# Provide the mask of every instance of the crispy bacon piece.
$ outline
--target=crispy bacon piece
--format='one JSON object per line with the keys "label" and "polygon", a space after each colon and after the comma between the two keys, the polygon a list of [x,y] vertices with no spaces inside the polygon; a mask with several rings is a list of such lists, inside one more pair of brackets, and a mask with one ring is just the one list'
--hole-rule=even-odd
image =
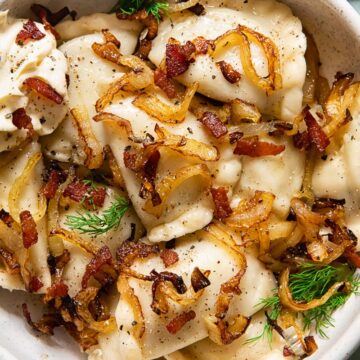
{"label": "crispy bacon piece", "polygon": [[308,132],[307,131],[303,131],[305,132],[295,134],[293,137],[294,146],[298,149],[303,150],[309,150],[311,146],[311,140]]}
{"label": "crispy bacon piece", "polygon": [[166,63],[167,77],[172,78],[176,77],[182,74],[188,70],[190,64],[193,60],[192,56],[193,56],[196,50],[195,46],[192,42],[188,41],[185,45],[181,45],[177,43],[171,43],[171,42],[166,45]]}
{"label": "crispy bacon piece", "polygon": [[61,298],[67,296],[69,288],[68,287],[63,281],[56,281],[52,286],[48,288],[46,294],[43,299],[43,303],[48,303],[52,300],[57,298]]}
{"label": "crispy bacon piece", "polygon": [[345,258],[357,268],[360,268],[360,255],[358,254],[357,254],[355,246],[354,246],[347,248],[344,253]]}
{"label": "crispy bacon piece", "polygon": [[173,250],[169,249],[164,249],[160,254],[160,258],[161,258],[166,268],[171,266],[179,261],[179,257],[177,253]]}
{"label": "crispy bacon piece", "polygon": [[233,154],[239,155],[243,155],[253,157],[269,156],[273,156],[277,155],[281,153],[285,150],[285,145],[278,145],[271,143],[259,141],[257,137],[247,138],[238,140],[236,147]]}
{"label": "crispy bacon piece", "polygon": [[28,289],[27,289],[30,293],[34,293],[40,290],[44,285],[40,279],[38,277],[34,276],[34,278],[33,276],[29,282]]}
{"label": "crispy bacon piece", "polygon": [[168,332],[174,335],[183,328],[184,325],[195,318],[196,317],[196,313],[192,310],[188,312],[185,312],[174,318],[166,325],[166,330],[167,328]]}
{"label": "crispy bacon piece", "polygon": [[68,7],[65,7],[54,13],[44,6],[39,4],[34,4],[30,7],[32,11],[41,21],[44,16],[52,26],[55,26],[60,22],[67,16],[71,16],[72,20],[75,20],[76,16],[77,15],[75,11],[70,11]]}
{"label": "crispy bacon piece", "polygon": [[205,39],[204,37],[200,36],[199,36],[192,41],[195,47],[196,56],[197,55],[206,55],[209,51],[214,49],[215,48],[214,41]]}
{"label": "crispy bacon piece", "polygon": [[206,13],[205,8],[204,6],[199,3],[197,3],[197,4],[187,9],[190,11],[194,13],[195,15],[200,16],[205,14]]}
{"label": "crispy bacon piece", "polygon": [[295,354],[291,349],[290,347],[286,346],[284,346],[283,351],[283,355],[284,357],[295,356]]}
{"label": "crispy bacon piece", "polygon": [[12,113],[12,123],[19,129],[26,129],[31,131],[33,130],[32,121],[31,117],[27,115],[26,111],[24,108],[20,108],[18,109]]}
{"label": "crispy bacon piece", "polygon": [[31,10],[36,14],[44,26],[46,30],[50,31],[54,36],[56,40],[60,40],[61,38],[59,34],[54,27],[50,22],[48,19],[48,16],[49,10],[42,6],[42,5],[35,4],[31,6]]}
{"label": "crispy bacon piece", "polygon": [[39,94],[52,101],[59,105],[62,104],[64,99],[63,96],[56,92],[57,91],[48,84],[42,80],[38,78],[30,77],[32,78],[29,78],[24,81],[24,85],[27,86]]}
{"label": "crispy bacon piece", "polygon": [[107,264],[111,265],[113,260],[112,255],[108,246],[102,246],[104,247],[100,248],[93,258],[86,267],[86,269],[82,279],[81,286],[82,284],[82,289],[86,289],[88,285],[90,278],[98,273],[101,268],[102,267]]}
{"label": "crispy bacon piece", "polygon": [[229,83],[234,84],[240,81],[241,79],[241,74],[232,67],[232,65],[224,61],[219,61],[221,62],[217,62],[216,64],[220,69],[224,77]]}
{"label": "crispy bacon piece", "polygon": [[311,142],[315,144],[315,145],[319,151],[320,152],[324,152],[327,147],[330,143],[329,139],[321,127],[309,111],[308,110],[305,116],[305,122],[307,126],[309,137]]}
{"label": "crispy bacon piece", "polygon": [[46,35],[41,32],[33,20],[28,20],[27,22],[23,24],[23,28],[17,35],[16,39],[16,43],[21,46],[25,45],[26,44],[31,40],[40,40],[46,36]]}
{"label": "crispy bacon piece", "polygon": [[64,249],[64,251],[62,255],[56,257],[52,255],[48,255],[47,261],[50,271],[51,274],[54,275],[60,273],[68,263],[70,261],[71,257],[70,252],[66,249]]}
{"label": "crispy bacon piece", "polygon": [[230,144],[234,144],[238,142],[243,136],[243,133],[238,131],[236,132],[234,132],[229,134],[229,138]]}
{"label": "crispy bacon piece", "polygon": [[214,137],[218,139],[219,138],[225,135],[228,131],[226,126],[225,125],[214,112],[205,112],[200,120],[200,121],[209,131]]}
{"label": "crispy bacon piece", "polygon": [[47,314],[43,316],[41,320],[36,323],[33,322],[29,311],[28,308],[27,304],[22,304],[22,306],[23,314],[26,320],[30,327],[39,332],[43,334],[50,335],[54,335],[54,328],[63,325],[64,321],[63,320],[59,314]]}
{"label": "crispy bacon piece", "polygon": [[60,171],[52,170],[49,176],[49,178],[47,182],[42,189],[42,192],[48,200],[53,199],[59,186],[61,182],[61,174],[58,172]]}
{"label": "crispy bacon piece", "polygon": [[130,241],[124,241],[116,251],[116,258],[119,264],[129,267],[133,264],[136,259],[143,259],[148,257],[152,255],[156,255],[160,253],[160,249],[158,245],[149,245],[141,242],[137,243]]}
{"label": "crispy bacon piece", "polygon": [[168,98],[173,99],[177,96],[176,89],[174,84],[171,79],[168,78],[166,74],[162,69],[158,68],[157,68],[154,73],[154,81],[157,86],[165,92],[168,97]]}
{"label": "crispy bacon piece", "polygon": [[205,288],[211,285],[211,283],[209,279],[202,273],[198,267],[195,267],[192,273],[191,278],[191,284],[193,288],[195,293],[196,293]]}
{"label": "crispy bacon piece", "polygon": [[67,186],[63,193],[63,197],[68,197],[72,200],[76,202],[82,202],[87,209],[92,210],[95,208],[93,207],[99,208],[103,207],[106,195],[106,189],[103,187],[98,187],[94,188],[89,185],[78,179],[75,179],[72,183]]}
{"label": "crispy bacon piece", "polygon": [[229,200],[227,194],[226,188],[224,187],[221,187],[217,188],[211,188],[211,192],[215,206],[215,210],[214,215],[215,218],[221,220],[226,218],[230,216],[233,212],[230,206]]}
{"label": "crispy bacon piece", "polygon": [[20,266],[13,253],[6,249],[2,247],[0,249],[0,259],[2,259],[8,273],[11,274],[16,274],[20,273]]}
{"label": "crispy bacon piece", "polygon": [[36,244],[38,240],[38,234],[36,224],[29,210],[25,210],[20,213],[20,220],[22,232],[23,244],[26,249],[27,249]]}

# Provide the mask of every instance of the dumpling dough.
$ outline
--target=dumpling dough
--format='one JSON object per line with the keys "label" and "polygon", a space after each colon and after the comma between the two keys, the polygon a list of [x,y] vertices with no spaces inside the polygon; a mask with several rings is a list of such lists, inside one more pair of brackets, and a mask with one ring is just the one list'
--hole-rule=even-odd
{"label": "dumpling dough", "polygon": [[[215,242],[206,236],[206,232],[198,232],[191,236],[178,239],[175,250],[179,257],[179,262],[168,268],[164,267],[162,260],[158,257],[137,261],[133,267],[135,271],[144,274],[148,274],[154,269],[158,271],[169,271],[183,276],[185,284],[189,285],[192,271],[196,266],[203,271],[212,270],[209,278],[211,284],[197,302],[192,305],[186,307],[171,303],[169,313],[161,316],[155,314],[151,309],[150,305],[152,300],[151,283],[130,278],[129,283],[140,302],[145,322],[145,332],[142,339],[138,343],[132,333],[133,323],[135,319],[132,305],[123,300],[121,296],[115,314],[119,331],[108,336],[101,337],[99,341],[100,347],[90,356],[90,360],[114,360],[121,352],[123,360],[142,359],[155,359],[187,346],[209,336],[203,318],[212,313],[222,283],[226,282],[239,271],[237,255],[225,245]],[[230,305],[229,316],[234,316],[240,313],[246,316],[250,316],[260,309],[256,306],[260,299],[271,295],[276,283],[272,273],[266,269],[253,255],[247,255],[247,270],[240,284],[242,294],[234,297]],[[176,335],[172,335],[167,331],[165,326],[170,320],[184,311],[191,310],[195,310],[196,318],[185,325]]]}
{"label": "dumpling dough", "polygon": [[[148,231],[148,239],[153,242],[166,241],[191,233],[204,227],[213,219],[213,204],[210,194],[206,191],[197,177],[188,180],[173,193],[163,213],[159,219],[147,213],[143,209],[145,202],[139,196],[140,182],[135,173],[125,167],[123,157],[123,153],[126,147],[133,144],[125,135],[114,136],[114,132],[109,127],[108,134],[108,141],[120,166],[128,193],[137,213]],[[184,122],[174,126],[166,125],[156,121],[145,113],[132,105],[133,97],[129,97],[107,107],[106,111],[127,119],[131,122],[135,137],[143,137],[148,133],[156,137],[154,130],[156,123],[165,128],[171,133],[200,141],[211,146],[211,140],[202,124],[189,112]],[[224,146],[220,149],[220,159],[216,163],[209,162],[208,165],[214,177],[214,186],[226,186],[232,192],[233,188],[239,181],[241,170],[241,161],[233,155],[230,146]],[[161,157],[157,173],[160,178],[165,177],[169,172],[173,172],[182,167],[192,165],[196,161],[171,151],[161,151]]]}
{"label": "dumpling dough", "polygon": [[[122,219],[119,227],[101,235],[93,236],[86,234],[77,234],[84,240],[94,244],[96,247],[108,246],[114,257],[115,258],[117,248],[120,246],[122,242],[130,238],[133,224],[135,227],[135,241],[143,234],[143,226],[131,207],[125,214]],[[81,281],[86,269],[86,265],[90,262],[92,255],[85,252],[77,246],[67,242],[64,242],[65,247],[70,251],[71,257],[69,262],[65,268],[63,274],[63,280],[68,285],[70,296],[75,296],[81,289]],[[73,231],[67,227],[67,216],[72,215],[76,216],[80,212],[84,211],[80,205],[70,201],[70,207],[62,208],[60,212],[59,224],[62,228]],[[100,212],[110,207],[113,202],[119,197],[125,197],[124,193],[112,187],[106,187],[106,196],[104,205]],[[104,186],[99,184],[97,186]]]}
{"label": "dumpling dough", "polygon": [[251,323],[243,336],[228,346],[219,346],[213,343],[209,339],[205,339],[186,348],[180,350],[164,357],[168,360],[284,360],[286,359],[291,360],[293,357],[283,357],[283,348],[286,343],[274,330],[273,333],[273,340],[270,347],[266,337],[254,343],[246,343],[246,341],[255,337],[259,336],[262,332],[267,320],[263,311],[260,311],[252,317]]}
{"label": "dumpling dough", "polygon": [[327,197],[347,200],[345,205],[348,225],[358,238],[360,237],[360,142],[360,90],[350,111],[354,119],[348,124],[341,148],[328,154],[326,160],[319,158],[316,163],[313,176],[313,189],[316,196],[321,197]]}
{"label": "dumpling dough", "polygon": [[[64,118],[66,114],[67,87],[66,83],[67,63],[63,54],[58,50],[55,38],[42,24],[36,23],[37,28],[46,36],[39,40],[32,41],[22,46],[16,44],[17,34],[21,31],[26,20],[16,20],[7,17],[7,12],[3,10],[0,14],[1,33],[0,52],[0,76],[2,83],[0,90],[0,151],[10,150],[20,143],[26,136],[26,132],[17,128],[12,122],[12,113],[20,108],[25,108],[27,114],[31,117],[34,130],[41,136],[52,133]],[[29,77],[35,77],[43,80],[64,97],[64,102],[59,105],[31,91],[27,93],[23,87],[23,82]]]}
{"label": "dumpling dough", "polygon": [[[13,184],[22,174],[28,162],[32,157],[40,152],[40,144],[33,142],[20,152],[9,162],[4,165],[0,168],[0,208],[10,213],[17,222],[18,220],[9,207],[9,195]],[[44,285],[39,292],[45,291],[47,287],[51,286],[51,278],[47,263],[48,251],[47,222],[45,215],[37,223],[38,239],[37,243],[30,248],[30,261],[34,271],[34,276],[38,276]],[[39,196],[42,185],[42,175],[44,168],[42,160],[40,160],[30,175],[29,179],[21,191],[19,198],[19,211],[29,210],[32,215],[38,214],[40,209],[38,204]],[[2,273],[0,277],[0,282],[3,286],[12,290],[15,289],[23,288],[22,282],[19,282],[19,278],[17,275],[13,276]]]}
{"label": "dumpling dough", "polygon": [[[281,72],[284,87],[267,98],[265,92],[256,87],[243,73],[239,52],[239,47],[232,47],[216,60],[208,56],[198,56],[187,72],[179,77],[180,81],[187,85],[196,81],[200,82],[199,92],[214,99],[226,102],[238,98],[256,104],[262,113],[274,115],[286,121],[291,121],[301,110],[303,93],[302,89],[306,72],[306,66],[304,56],[306,48],[306,41],[300,20],[294,16],[288,7],[273,0],[226,1],[210,1],[210,6],[206,6],[206,14],[201,16],[188,12],[180,14],[172,14],[160,24],[158,36],[154,39],[152,50],[148,58],[158,66],[165,56],[165,47],[170,37],[174,38],[183,43],[201,36],[209,40],[213,40],[230,30],[235,29],[239,24],[244,25],[270,38],[276,45],[280,54]],[[238,84],[230,84],[223,76],[214,62],[224,60],[229,63],[242,74],[242,78]],[[253,46],[252,51],[253,62],[258,73],[264,77],[267,73],[267,61],[259,48]],[[215,6],[224,6],[220,8]]]}
{"label": "dumpling dough", "polygon": [[[64,54],[69,64],[69,109],[78,108],[89,118],[94,133],[101,144],[105,146],[103,125],[93,122],[92,118],[96,114],[95,103],[107,89],[109,85],[123,76],[123,72],[121,68],[96,56],[91,47],[94,42],[103,43],[102,29],[109,29],[121,42],[121,53],[126,54],[132,54],[135,50],[141,29],[141,25],[136,22],[121,21],[116,18],[115,14],[94,14],[75,21],[69,21],[59,24],[56,28],[64,39],[69,40],[59,48]],[[85,155],[82,144],[70,114],[66,118],[54,134],[42,140],[46,155],[55,160],[66,162],[74,162],[78,164],[83,164],[85,160]]]}
{"label": "dumpling dough", "polygon": [[[243,168],[237,192],[248,191],[253,192],[257,190],[272,192],[276,197],[274,203],[274,211],[280,218],[285,219],[289,213],[291,200],[297,192],[301,190],[304,175],[305,157],[304,153],[295,148],[291,140],[282,139],[275,141],[278,144],[283,144],[286,146],[284,151],[280,154],[275,156],[267,156],[256,158],[252,158],[245,156],[242,157]],[[263,141],[274,142],[274,139],[267,137]]]}

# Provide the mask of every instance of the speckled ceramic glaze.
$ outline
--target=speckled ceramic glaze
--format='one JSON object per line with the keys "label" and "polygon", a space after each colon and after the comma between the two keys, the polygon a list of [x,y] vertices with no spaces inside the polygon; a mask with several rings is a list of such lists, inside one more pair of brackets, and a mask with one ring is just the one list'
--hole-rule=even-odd
{"label": "speckled ceramic glaze", "polygon": [[[349,72],[354,72],[360,80],[360,17],[346,0],[284,0],[301,19],[305,27],[314,37],[320,50],[322,65],[322,74],[332,80],[336,71]],[[35,337],[25,324],[21,315],[21,305],[25,300],[30,304],[38,300],[18,292],[11,293],[0,289],[0,360],[81,360],[87,357],[79,353],[77,345],[70,341],[68,337],[62,335],[49,339]],[[336,326],[328,331],[329,340],[318,340],[319,350],[310,360],[340,360],[347,359],[360,342],[360,297],[354,297],[335,315]],[[86,14],[101,11],[109,11],[115,0],[93,0],[37,1],[52,8],[61,7],[67,5],[77,10],[79,14]],[[34,0],[0,0],[0,9],[11,9],[12,15],[21,16],[27,16],[29,6]]]}

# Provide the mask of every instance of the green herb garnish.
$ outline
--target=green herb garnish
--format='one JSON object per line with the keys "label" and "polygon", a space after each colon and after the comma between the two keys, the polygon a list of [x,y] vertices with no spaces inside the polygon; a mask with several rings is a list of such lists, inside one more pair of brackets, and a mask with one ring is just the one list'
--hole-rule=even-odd
{"label": "green herb garnish", "polygon": [[161,1],[151,0],[118,0],[117,4],[111,9],[110,13],[116,12],[120,12],[126,14],[131,15],[143,9],[145,9],[148,14],[152,14],[159,22],[161,19],[161,12],[168,12],[169,5],[166,1],[160,0]]}
{"label": "green herb garnish", "polygon": [[[334,311],[346,303],[349,297],[353,294],[358,294],[360,286],[360,280],[359,276],[354,276],[348,266],[340,264],[335,266],[329,265],[321,267],[314,264],[304,264],[298,273],[290,274],[289,281],[289,287],[292,293],[294,300],[309,302],[315,299],[321,298],[336,282],[347,281],[351,286],[351,291],[347,293],[343,292],[339,292],[333,295],[325,304],[309,310],[302,313],[304,324],[304,329],[308,329],[313,323],[317,333],[322,337],[327,337],[326,333],[326,329],[334,326],[332,315]],[[276,321],[280,314],[281,310],[281,302],[276,290],[274,290],[274,296],[262,299],[258,305],[262,305],[263,308],[271,312],[268,314],[269,320]],[[249,343],[255,342],[264,338],[268,339],[270,345],[272,341],[272,327],[268,320],[264,327],[262,334],[247,341]]]}
{"label": "green herb garnish", "polygon": [[121,220],[130,206],[129,202],[125,198],[119,197],[112,203],[110,207],[102,212],[102,214],[95,214],[89,211],[82,213],[78,212],[77,215],[68,215],[65,225],[69,227],[70,229],[75,230],[83,234],[96,235],[100,235],[105,233],[112,229],[116,229],[120,224]]}

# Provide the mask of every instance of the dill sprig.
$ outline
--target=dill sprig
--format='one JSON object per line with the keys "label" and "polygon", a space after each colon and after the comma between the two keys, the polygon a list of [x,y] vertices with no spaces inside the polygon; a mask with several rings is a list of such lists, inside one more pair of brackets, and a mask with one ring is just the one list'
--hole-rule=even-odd
{"label": "dill sprig", "polygon": [[168,9],[169,5],[166,1],[162,0],[118,0],[117,4],[111,9],[110,13],[116,12],[120,12],[126,14],[131,15],[145,8],[148,14],[152,14],[159,22],[161,19],[161,13],[166,13]]}
{"label": "dill sprig", "polygon": [[[348,266],[343,264],[334,266],[328,265],[321,267],[315,264],[307,263],[302,266],[299,272],[290,275],[289,280],[289,286],[294,300],[309,302],[315,299],[321,298],[330,288],[335,283],[341,281],[347,281],[351,286],[351,291],[347,293],[343,292],[339,292],[333,295],[325,304],[309,310],[302,313],[304,324],[304,329],[309,329],[313,323],[315,327],[315,330],[321,337],[326,338],[326,329],[334,326],[332,315],[339,307],[343,306],[351,295],[359,293],[360,284],[360,280],[359,276],[354,276]],[[280,314],[281,310],[281,303],[276,288],[272,297],[261,299],[259,304],[265,309],[270,310],[268,317],[271,321],[276,321]],[[262,334],[247,341],[249,343],[255,342],[261,339],[267,338],[270,345],[272,341],[272,327],[268,320],[264,327]]]}
{"label": "dill sprig", "polygon": [[112,229],[116,229],[120,224],[121,220],[130,206],[129,202],[125,199],[123,197],[119,197],[112,203],[110,207],[105,210],[100,214],[95,214],[89,211],[82,213],[78,212],[77,215],[68,215],[65,225],[69,227],[70,229],[75,230],[83,234],[96,235],[100,235],[105,233]]}

